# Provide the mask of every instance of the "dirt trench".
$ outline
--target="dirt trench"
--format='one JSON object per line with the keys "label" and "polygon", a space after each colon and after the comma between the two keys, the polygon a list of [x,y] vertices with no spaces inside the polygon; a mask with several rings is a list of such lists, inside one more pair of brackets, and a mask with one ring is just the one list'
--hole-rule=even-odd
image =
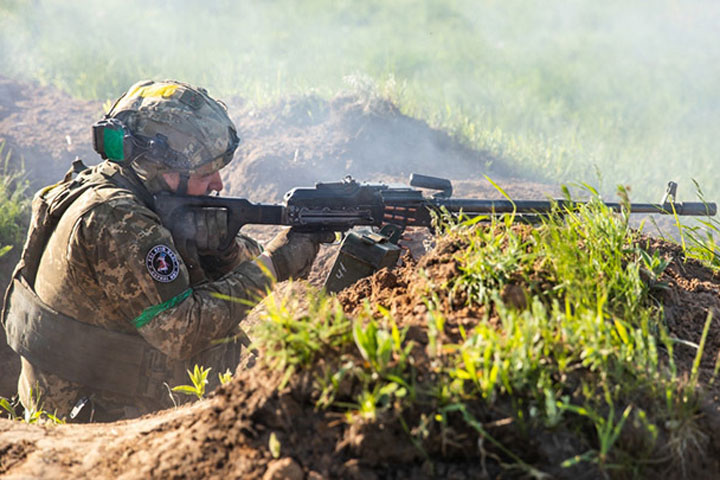
{"label": "dirt trench", "polygon": [[[30,425],[6,420],[0,421],[0,474],[5,478],[74,478],[92,476],[103,478],[281,478],[304,479],[339,478],[365,479],[388,478],[525,478],[522,473],[504,470],[491,458],[478,462],[478,452],[442,447],[446,432],[431,432],[423,444],[425,454],[413,444],[391,415],[380,415],[375,421],[346,422],[341,411],[316,409],[317,391],[311,388],[324,362],[318,363],[318,370],[297,374],[282,388],[282,373],[264,368],[249,355],[239,367],[233,380],[202,401],[136,419],[110,424],[47,426]],[[431,368],[423,353],[427,348],[427,308],[417,291],[427,279],[439,283],[451,278],[456,267],[451,246],[440,244],[416,262],[407,258],[405,266],[393,271],[383,270],[342,292],[338,297],[347,313],[361,311],[365,301],[388,308],[416,345],[414,366],[418,378],[431,378]],[[651,239],[649,249],[670,260],[668,270],[657,280],[667,285],[662,295],[671,335],[697,343],[708,312],[720,312],[720,277],[699,264],[679,260],[675,246]],[[720,405],[715,388],[706,384],[720,349],[720,330],[716,319],[707,340],[707,348],[701,364],[701,381],[708,388],[698,425],[704,439],[702,451],[693,451],[684,472],[676,465],[658,464],[655,473],[666,472],[666,478],[713,478],[720,467]],[[584,446],[566,432],[539,432],[535,438],[519,438],[507,432],[502,424],[488,423],[490,433],[510,446],[522,444],[522,455],[535,461],[534,465],[554,478],[603,478],[602,472],[587,464],[569,468],[557,467],[561,460],[582,453]],[[479,312],[463,307],[444,311],[450,335],[458,335],[460,325],[469,330],[481,316]],[[676,356],[679,371],[689,373],[695,356],[681,350]],[[280,284],[275,294],[282,296],[291,291],[302,296],[304,283]],[[260,320],[261,303],[250,315],[246,323],[251,332]],[[463,431],[460,422],[452,424],[457,439],[473,437],[472,431]],[[405,412],[406,418],[417,420],[422,412]]]}
{"label": "dirt trench", "polygon": [[[339,412],[317,410],[310,394],[311,374],[300,375],[280,390],[278,373],[254,367],[240,368],[232,382],[197,403],[122,422],[88,425],[29,425],[16,421],[0,420],[0,475],[4,478],[291,478],[295,479],[344,478],[495,478],[504,474],[494,462],[480,462],[467,452],[428,461],[407,440],[407,435],[392,422],[382,418],[375,424],[345,425]],[[559,187],[513,177],[510,165],[483,152],[474,151],[422,121],[404,116],[390,102],[343,93],[328,101],[311,96],[288,99],[260,109],[235,98],[227,101],[243,142],[235,159],[223,174],[227,194],[246,197],[257,202],[279,202],[287,189],[320,181],[336,181],[349,174],[360,180],[403,183],[412,172],[448,177],[454,181],[456,196],[502,198],[483,175],[490,175],[511,197],[541,199],[559,194]],[[90,146],[89,125],[102,115],[101,103],[77,101],[54,89],[0,77],[0,138],[12,149],[14,166],[24,162],[34,188],[56,181],[77,154],[93,165],[97,159]],[[420,281],[416,262],[440,280],[453,273],[452,260],[444,249],[435,249],[425,231],[412,231],[411,254],[404,268],[393,272],[382,271],[339,295],[346,310],[352,313],[365,299],[393,310],[418,342],[427,341],[420,326],[425,324],[426,308],[412,289]],[[669,287],[662,299],[673,335],[697,343],[708,311],[720,312],[720,278],[699,264],[681,261],[676,246],[652,239],[650,247],[672,260],[662,279]],[[717,392],[710,389],[710,401],[704,408],[704,423],[711,451],[720,452],[720,421]],[[527,448],[546,456],[549,471],[554,457],[575,452],[566,439],[540,437]],[[720,344],[716,315],[701,366],[702,379],[709,379]],[[12,392],[15,360],[7,348],[0,352],[2,397]],[[332,262],[335,248],[325,246],[311,275],[310,283],[321,284]],[[710,478],[719,468],[716,458],[705,458],[696,467],[696,478]],[[472,322],[474,312],[462,310],[447,312],[455,322]],[[692,350],[677,351],[680,367],[688,369],[694,358]],[[276,229],[251,227],[246,230],[262,240],[270,238]],[[574,470],[574,478],[592,478],[593,471]],[[280,444],[278,455],[269,447],[271,436]],[[5,281],[10,271],[0,271],[0,280]],[[257,311],[246,322],[259,322]],[[556,471],[560,479],[568,472]]]}

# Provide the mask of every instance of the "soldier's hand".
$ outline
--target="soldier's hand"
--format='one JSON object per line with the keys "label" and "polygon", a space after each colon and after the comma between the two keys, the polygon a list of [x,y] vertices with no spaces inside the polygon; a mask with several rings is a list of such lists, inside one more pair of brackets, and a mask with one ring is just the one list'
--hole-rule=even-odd
{"label": "soldier's hand", "polygon": [[332,243],[335,239],[335,234],[331,232],[316,232],[310,233],[298,232],[288,227],[274,237],[272,241],[266,246],[265,251],[272,261],[277,280],[281,281],[291,278],[306,278],[310,272],[313,263],[318,252],[320,243]]}
{"label": "soldier's hand", "polygon": [[195,250],[198,254],[208,256],[216,256],[225,255],[228,243],[233,246],[228,237],[228,213],[226,209],[218,208],[204,208],[200,209],[189,209],[181,215],[179,219],[170,228],[178,248],[189,252]]}
{"label": "soldier's hand", "polygon": [[210,278],[216,279],[236,268],[239,264],[256,259],[262,252],[262,247],[253,239],[244,235],[240,234],[230,243],[228,248],[217,255],[207,256],[201,256],[201,263],[203,268]]}

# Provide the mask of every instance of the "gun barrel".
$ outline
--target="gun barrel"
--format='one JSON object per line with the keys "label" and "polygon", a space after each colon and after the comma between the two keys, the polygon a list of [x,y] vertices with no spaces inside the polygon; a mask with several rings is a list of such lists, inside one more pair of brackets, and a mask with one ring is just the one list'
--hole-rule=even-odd
{"label": "gun barrel", "polygon": [[[462,211],[469,214],[515,213],[524,214],[539,214],[551,212],[554,204],[569,207],[586,203],[587,202],[574,202],[565,200],[545,201],[524,200],[513,202],[506,200],[443,199],[434,202],[436,207],[443,207],[452,212]],[[640,213],[653,214],[674,214],[686,216],[714,216],[717,212],[717,207],[715,203],[688,202],[678,202],[661,204],[643,203],[629,203],[630,213],[636,214]],[[615,211],[621,211],[625,204],[614,202],[604,202],[608,207]]]}

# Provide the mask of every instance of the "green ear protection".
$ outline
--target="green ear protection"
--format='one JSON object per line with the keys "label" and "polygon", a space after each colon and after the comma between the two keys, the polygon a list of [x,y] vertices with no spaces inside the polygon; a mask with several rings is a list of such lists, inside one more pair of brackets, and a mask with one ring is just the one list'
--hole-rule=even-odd
{"label": "green ear protection", "polygon": [[93,132],[93,143],[95,151],[99,153],[103,159],[107,159],[117,163],[127,162],[144,153],[151,159],[169,166],[180,166],[178,163],[181,159],[178,153],[170,148],[166,136],[159,134],[150,139],[143,136],[133,134],[122,121],[115,118],[107,118],[97,122],[92,126]]}
{"label": "green ear protection", "polygon": [[108,159],[115,162],[121,163],[132,157],[133,143],[133,138],[132,134],[122,122],[114,118],[100,120],[92,126],[93,134],[93,144],[95,151],[99,153],[103,159]]}

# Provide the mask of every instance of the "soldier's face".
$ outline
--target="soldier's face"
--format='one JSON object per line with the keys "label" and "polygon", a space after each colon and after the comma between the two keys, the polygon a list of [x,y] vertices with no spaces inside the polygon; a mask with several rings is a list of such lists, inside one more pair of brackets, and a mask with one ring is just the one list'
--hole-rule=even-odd
{"label": "soldier's face", "polygon": [[[219,192],[224,188],[219,170],[207,175],[200,175],[195,173],[191,174],[188,180],[187,193],[189,195],[207,195],[215,191]],[[178,172],[162,173],[166,182],[172,191],[176,191],[179,185],[180,178]]]}
{"label": "soldier's face", "polygon": [[189,178],[187,192],[190,195],[207,195],[215,191],[220,192],[223,188],[222,180],[219,171],[216,171],[210,174],[202,176],[197,174],[192,174]]}

